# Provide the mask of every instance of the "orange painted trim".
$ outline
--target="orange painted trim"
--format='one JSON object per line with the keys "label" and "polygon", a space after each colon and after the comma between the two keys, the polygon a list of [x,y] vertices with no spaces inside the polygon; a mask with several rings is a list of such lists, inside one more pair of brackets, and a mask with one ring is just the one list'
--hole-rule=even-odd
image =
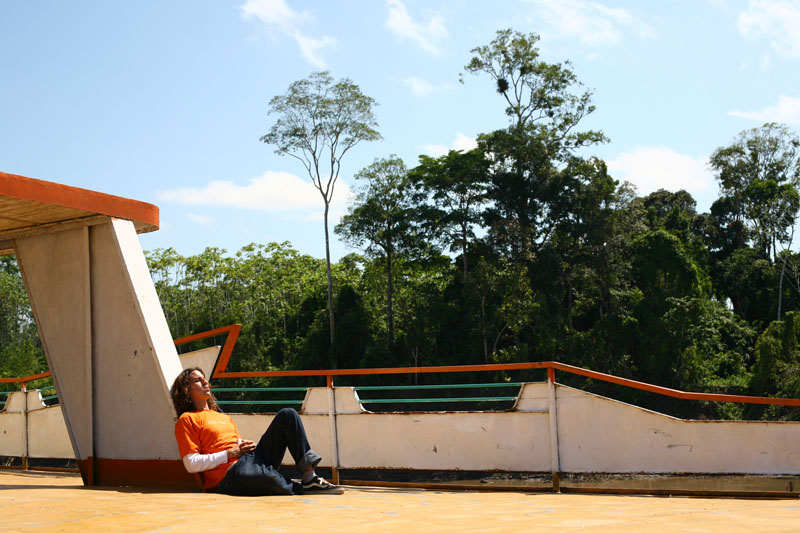
{"label": "orange painted trim", "polygon": [[92,486],[87,481],[88,475],[91,471],[93,486],[131,486],[168,488],[184,490],[188,489],[201,490],[197,475],[190,474],[186,471],[181,460],[128,460],[118,459],[88,458],[77,462],[85,485]]}
{"label": "orange painted trim", "polygon": [[76,461],[78,469],[81,475],[84,486],[95,486],[94,477],[94,467],[95,459],[92,457],[88,457],[87,459],[81,460]]}
{"label": "orange painted trim", "polygon": [[751,396],[718,394],[687,392],[628,379],[618,377],[557,362],[549,362],[548,366],[571,373],[628,387],[686,400],[714,401],[744,403],[796,406],[800,406],[800,399],[776,398],[757,397]]}
{"label": "orange painted trim", "polygon": [[4,196],[65,207],[137,222],[137,227],[140,232],[156,231],[159,227],[159,208],[154,205],[121,197],[23,176],[0,172],[0,196]]}
{"label": "orange painted trim", "polygon": [[51,376],[51,372],[48,371],[43,373],[23,377],[19,378],[0,378],[0,383],[18,383],[22,386],[26,385],[29,382],[38,379],[46,378]]}
{"label": "orange painted trim", "polygon": [[488,371],[517,370],[546,368],[549,363],[541,362],[533,363],[519,363],[472,365],[442,366],[412,367],[353,369],[307,370],[290,371],[226,372],[221,365],[214,377],[221,378],[266,377],[281,376],[331,376],[354,375],[381,375],[427,373],[469,372]]}
{"label": "orange painted trim", "polygon": [[215,378],[219,377],[219,373],[226,368],[229,362],[232,352],[242,328],[242,324],[234,324],[227,326],[173,340],[176,346],[227,333],[227,335],[211,377]]}

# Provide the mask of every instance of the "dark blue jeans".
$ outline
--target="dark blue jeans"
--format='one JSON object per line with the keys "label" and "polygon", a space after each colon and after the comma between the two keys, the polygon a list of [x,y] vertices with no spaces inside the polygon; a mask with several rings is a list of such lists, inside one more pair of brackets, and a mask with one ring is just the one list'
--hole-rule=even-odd
{"label": "dark blue jeans", "polygon": [[252,496],[302,494],[303,490],[301,485],[293,482],[278,471],[287,448],[294,460],[298,470],[301,474],[311,467],[315,467],[321,459],[310,447],[301,419],[294,409],[286,408],[278,412],[258,443],[253,453],[243,455],[231,466],[222,480],[213,490],[231,495]]}

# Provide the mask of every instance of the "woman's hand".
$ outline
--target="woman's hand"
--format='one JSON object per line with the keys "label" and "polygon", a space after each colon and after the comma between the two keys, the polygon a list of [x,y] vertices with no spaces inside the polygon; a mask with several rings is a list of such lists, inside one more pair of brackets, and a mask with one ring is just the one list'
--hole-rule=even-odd
{"label": "woman's hand", "polygon": [[244,454],[252,452],[255,449],[256,445],[253,441],[240,439],[238,444],[233,447],[226,450],[228,455],[228,460],[237,459]]}

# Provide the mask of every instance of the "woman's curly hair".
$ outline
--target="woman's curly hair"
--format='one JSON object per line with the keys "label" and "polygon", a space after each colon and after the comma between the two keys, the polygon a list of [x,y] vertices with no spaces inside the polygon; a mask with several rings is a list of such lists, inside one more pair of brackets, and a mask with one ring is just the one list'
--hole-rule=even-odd
{"label": "woman's curly hair", "polygon": [[[195,407],[189,393],[192,382],[190,376],[193,371],[198,371],[205,377],[204,373],[201,368],[194,367],[183,370],[176,378],[170,390],[171,397],[178,417],[186,412],[195,411]],[[207,401],[209,409],[216,411],[221,412],[213,393]]]}

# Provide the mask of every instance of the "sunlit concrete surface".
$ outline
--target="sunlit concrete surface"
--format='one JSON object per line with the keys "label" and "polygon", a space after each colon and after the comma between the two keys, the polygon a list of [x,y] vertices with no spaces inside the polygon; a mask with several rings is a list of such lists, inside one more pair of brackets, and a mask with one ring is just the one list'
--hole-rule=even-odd
{"label": "sunlit concrete surface", "polygon": [[325,495],[286,497],[243,498],[212,494],[175,492],[130,488],[84,488],[78,475],[0,471],[0,531],[404,531],[647,531],[800,531],[800,499],[776,500],[684,498],[499,492],[451,492],[377,488],[350,488],[341,496]]}

